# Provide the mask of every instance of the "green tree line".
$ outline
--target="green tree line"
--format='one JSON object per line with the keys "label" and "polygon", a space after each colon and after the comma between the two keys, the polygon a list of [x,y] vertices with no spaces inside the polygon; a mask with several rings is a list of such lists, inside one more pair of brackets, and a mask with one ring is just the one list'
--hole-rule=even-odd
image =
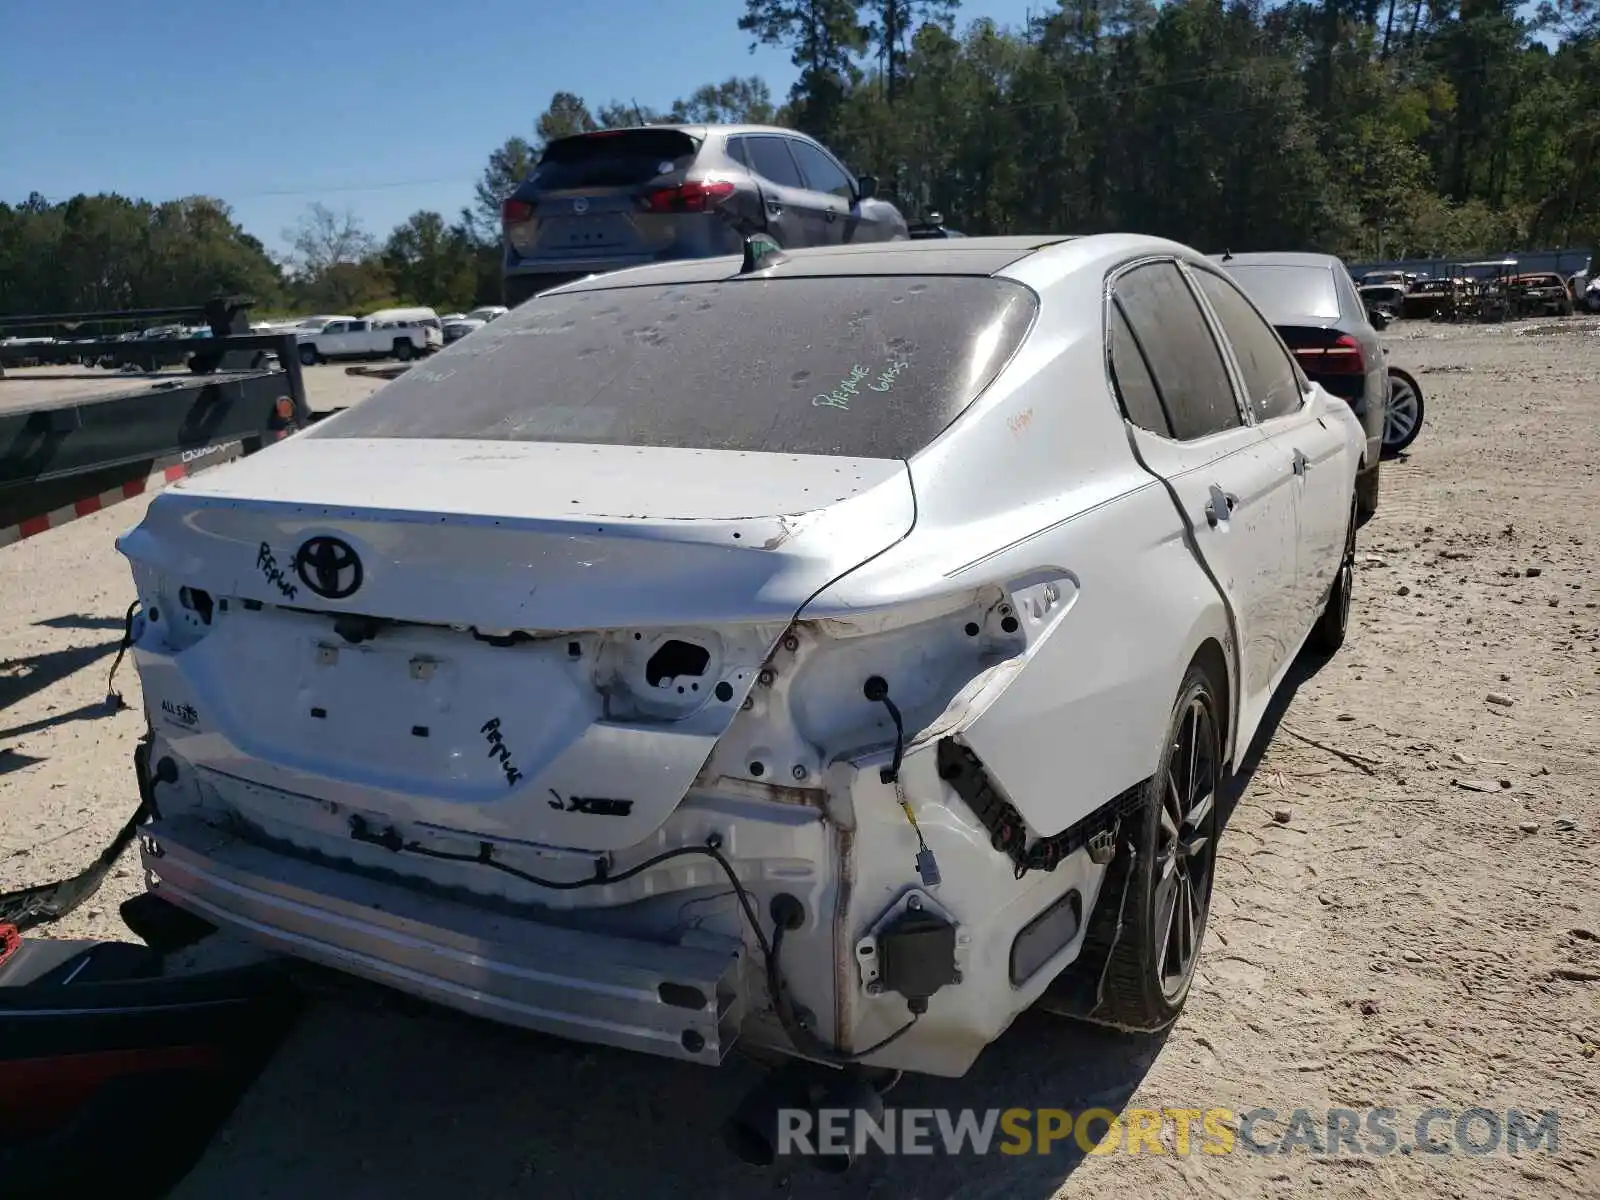
{"label": "green tree line", "polygon": [[489,154],[470,205],[454,216],[419,211],[383,238],[367,232],[357,214],[314,205],[284,238],[291,252],[275,259],[219,199],[198,196],[158,203],[108,194],[0,205],[0,312],[75,311],[194,303],[220,291],[255,295],[259,311],[357,311],[395,301],[459,308],[500,298],[498,203],[531,169],[546,141],[575,132],[668,120],[775,122],[817,135],[859,172],[875,174],[910,217],[936,211],[967,234],[1127,230],[1169,236],[1207,250],[1318,249],[1357,259],[1471,255],[1542,246],[1592,246],[1600,241],[1600,2],[1548,0],[1530,15],[1513,0],[1167,0],[1065,0],[1018,30],[982,20],[960,26],[957,0],[748,0],[739,24],[753,42],[788,48],[799,77],[779,102],[760,78],[735,76],[703,86],[663,110],[557,92],[525,134],[511,136]]}

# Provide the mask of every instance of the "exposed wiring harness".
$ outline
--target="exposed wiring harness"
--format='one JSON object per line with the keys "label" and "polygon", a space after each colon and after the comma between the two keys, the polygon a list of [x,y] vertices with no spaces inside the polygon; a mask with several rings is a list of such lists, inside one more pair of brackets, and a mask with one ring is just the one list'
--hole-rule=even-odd
{"label": "exposed wiring harness", "polygon": [[847,1052],[830,1045],[807,1028],[808,1020],[794,1005],[781,976],[780,955],[785,933],[799,927],[805,917],[800,901],[786,894],[776,897],[772,903],[774,930],[770,938],[763,929],[753,899],[723,851],[721,837],[713,833],[703,845],[689,845],[662,851],[625,870],[611,874],[603,859],[596,859],[593,875],[575,880],[549,880],[495,859],[491,842],[480,842],[477,853],[445,851],[404,839],[393,827],[378,832],[360,814],[350,817],[351,838],[356,841],[434,859],[485,866],[540,887],[564,892],[623,882],[668,861],[689,857],[706,857],[714,861],[727,878],[761,951],[767,984],[775,1012],[796,1049],[805,1056],[840,1066],[858,1062],[884,1049],[911,1030],[927,1007],[926,998],[907,1000],[912,1016],[905,1024],[863,1051]]}
{"label": "exposed wiring harness", "polygon": [[114,680],[127,651],[133,643],[133,629],[134,619],[140,608],[140,601],[134,600],[127,609],[124,619],[123,636],[108,675],[108,691],[106,701],[108,707],[114,711],[119,711],[127,706],[122,696],[115,688]]}

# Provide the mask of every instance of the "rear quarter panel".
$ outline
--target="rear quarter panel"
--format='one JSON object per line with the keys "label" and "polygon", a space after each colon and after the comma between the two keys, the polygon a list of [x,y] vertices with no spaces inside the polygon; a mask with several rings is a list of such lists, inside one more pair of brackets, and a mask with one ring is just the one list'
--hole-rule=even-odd
{"label": "rear quarter panel", "polygon": [[1030,628],[1030,645],[999,694],[949,729],[982,758],[996,783],[1038,834],[1056,833],[1153,773],[1182,674],[1202,642],[1214,638],[1231,662],[1226,611],[1188,547],[1179,517],[1164,487],[1135,462],[1105,374],[1100,288],[1109,261],[1046,288],[1039,322],[1013,362],[985,395],[911,464],[919,516],[912,536],[818,595],[803,616],[826,616],[901,603],[983,584],[1055,579],[1064,599],[1048,620]]}

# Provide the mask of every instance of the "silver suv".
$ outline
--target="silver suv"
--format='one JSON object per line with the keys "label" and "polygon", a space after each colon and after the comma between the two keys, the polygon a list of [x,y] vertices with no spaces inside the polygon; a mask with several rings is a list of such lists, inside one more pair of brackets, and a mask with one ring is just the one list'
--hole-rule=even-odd
{"label": "silver suv", "polygon": [[739,253],[747,235],[764,232],[786,248],[907,239],[907,222],[895,206],[875,197],[876,181],[872,176],[854,176],[815,140],[788,129],[751,125],[663,125],[609,130],[557,139],[547,145],[532,175],[502,203],[505,300],[513,306],[542,291],[588,275],[651,262]]}

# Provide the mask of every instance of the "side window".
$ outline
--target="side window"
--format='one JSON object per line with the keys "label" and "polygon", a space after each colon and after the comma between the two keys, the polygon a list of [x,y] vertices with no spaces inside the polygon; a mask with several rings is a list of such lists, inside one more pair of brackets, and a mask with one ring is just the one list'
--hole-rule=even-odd
{"label": "side window", "polygon": [[1172,437],[1172,431],[1155,384],[1119,303],[1112,303],[1109,321],[1109,347],[1113,381],[1126,418],[1136,426],[1166,437]]}
{"label": "side window", "polygon": [[741,136],[736,136],[728,139],[726,145],[726,151],[729,157],[738,163],[747,167],[751,166],[746,146],[747,139]]}
{"label": "side window", "polygon": [[341,334],[347,331],[348,327],[347,323],[341,322],[332,322],[325,326],[322,332],[325,334]]}
{"label": "side window", "polygon": [[853,189],[847,176],[830,157],[813,144],[793,138],[789,144],[812,191],[829,193],[848,202],[853,199]]}
{"label": "side window", "polygon": [[801,189],[805,186],[798,169],[788,149],[787,140],[780,136],[751,136],[746,141],[746,149],[752,169],[765,179],[777,185]]}
{"label": "side window", "polygon": [[1169,418],[1173,437],[1181,440],[1194,440],[1244,424],[1222,356],[1196,299],[1174,263],[1160,262],[1137,267],[1117,279],[1114,293],[1140,345]]}
{"label": "side window", "polygon": [[1288,356],[1274,331],[1257,313],[1234,284],[1209,271],[1197,270],[1194,274],[1220,322],[1235,353],[1257,422],[1292,414],[1300,409],[1304,401],[1297,375]]}
{"label": "side window", "polygon": [[1359,316],[1366,320],[1365,305],[1353,280],[1343,267],[1334,269],[1336,286],[1340,292],[1342,305],[1349,308],[1348,316]]}

